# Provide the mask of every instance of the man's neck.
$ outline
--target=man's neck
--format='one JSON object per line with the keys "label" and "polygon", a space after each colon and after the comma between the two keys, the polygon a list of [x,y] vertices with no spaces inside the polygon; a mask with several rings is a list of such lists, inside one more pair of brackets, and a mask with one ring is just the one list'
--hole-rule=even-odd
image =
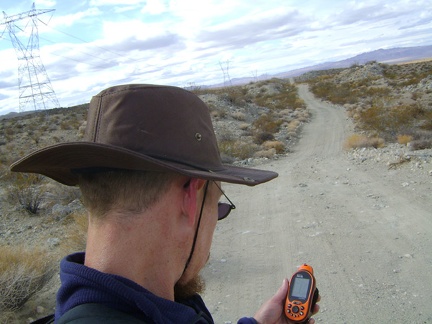
{"label": "man's neck", "polygon": [[160,231],[149,224],[144,224],[140,221],[141,217],[136,217],[120,222],[107,221],[102,224],[93,225],[89,224],[86,252],[85,265],[102,272],[121,276],[130,279],[155,294],[166,299],[174,300],[174,285],[176,281],[175,274],[173,270],[175,257],[170,255],[170,251],[165,244],[166,240],[160,236]]}

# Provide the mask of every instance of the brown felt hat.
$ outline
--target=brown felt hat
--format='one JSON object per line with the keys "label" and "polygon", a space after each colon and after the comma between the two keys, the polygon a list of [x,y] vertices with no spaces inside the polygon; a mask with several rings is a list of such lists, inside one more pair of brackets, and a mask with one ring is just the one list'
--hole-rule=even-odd
{"label": "brown felt hat", "polygon": [[85,137],[83,141],[58,144],[44,148],[30,154],[11,165],[11,171],[37,173],[42,174],[66,185],[77,185],[79,173],[110,169],[142,170],[153,171],[171,171],[197,178],[249,185],[253,186],[270,180],[278,176],[276,172],[226,165],[222,164],[208,108],[196,95],[181,88],[168,86],[132,84],[116,86],[107,89],[92,98],[89,108]]}

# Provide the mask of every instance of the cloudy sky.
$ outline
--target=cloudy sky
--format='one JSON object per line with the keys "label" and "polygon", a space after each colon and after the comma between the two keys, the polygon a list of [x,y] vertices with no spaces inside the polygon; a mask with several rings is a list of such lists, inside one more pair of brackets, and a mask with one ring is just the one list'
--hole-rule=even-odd
{"label": "cloudy sky", "polygon": [[[182,86],[218,84],[224,81],[224,70],[231,78],[254,77],[265,74],[269,75],[319,63],[344,59],[361,53],[384,48],[432,45],[432,0],[376,0],[360,1],[338,0],[326,1],[316,0],[74,0],[37,0],[35,9],[56,9],[37,16],[40,51],[40,58],[46,70],[61,106],[65,107],[88,102],[92,96],[108,86],[125,83],[152,83]],[[0,114],[18,110],[18,59],[5,23],[0,28]],[[31,11],[33,0],[1,0],[1,8],[9,17]],[[22,44],[26,46],[31,30],[28,18],[14,21],[17,28],[15,33]],[[30,104],[24,110],[33,110]]]}

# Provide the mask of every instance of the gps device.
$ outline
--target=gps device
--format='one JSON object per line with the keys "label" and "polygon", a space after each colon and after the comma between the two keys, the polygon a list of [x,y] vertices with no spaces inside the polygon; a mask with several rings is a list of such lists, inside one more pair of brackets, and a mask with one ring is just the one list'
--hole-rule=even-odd
{"label": "gps device", "polygon": [[306,323],[309,318],[312,314],[313,309],[318,297],[318,290],[316,287],[316,282],[313,273],[313,268],[306,264],[302,264],[296,273],[294,273],[291,279],[288,293],[286,299],[284,311],[287,318],[295,322],[302,323]]}

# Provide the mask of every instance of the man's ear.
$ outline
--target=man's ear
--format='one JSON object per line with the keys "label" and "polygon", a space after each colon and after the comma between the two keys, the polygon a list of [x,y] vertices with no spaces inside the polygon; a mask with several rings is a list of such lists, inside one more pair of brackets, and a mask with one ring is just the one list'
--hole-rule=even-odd
{"label": "man's ear", "polygon": [[197,198],[203,196],[198,193],[204,188],[206,181],[201,179],[194,178],[190,178],[183,186],[183,214],[188,217],[188,222],[191,226],[195,223],[197,215],[198,209],[201,206]]}

